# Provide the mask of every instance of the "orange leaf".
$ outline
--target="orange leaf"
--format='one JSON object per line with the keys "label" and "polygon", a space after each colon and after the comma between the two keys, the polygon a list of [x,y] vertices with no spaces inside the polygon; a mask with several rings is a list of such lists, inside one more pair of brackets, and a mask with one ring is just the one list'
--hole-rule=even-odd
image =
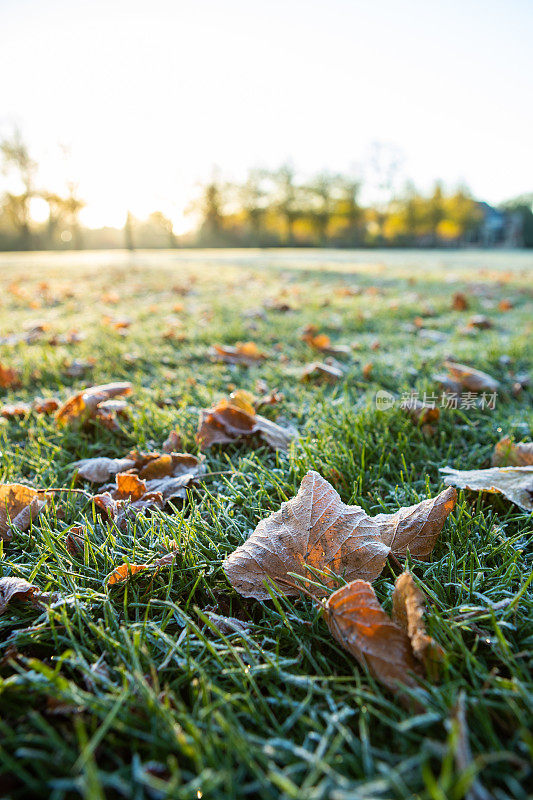
{"label": "orange leaf", "polygon": [[397,691],[401,684],[413,687],[417,685],[416,674],[421,672],[420,667],[415,657],[409,637],[405,631],[390,618],[382,608],[370,584],[362,580],[355,580],[334,592],[327,601],[325,607],[327,624],[334,638],[364,666],[379,681],[393,691]]}
{"label": "orange leaf", "polygon": [[116,568],[108,577],[107,581],[108,585],[113,585],[125,581],[130,577],[148,569],[149,564],[136,564],[132,563],[130,564],[124,563]]}
{"label": "orange leaf", "polygon": [[17,370],[0,364],[0,388],[11,388],[20,385],[20,376]]}

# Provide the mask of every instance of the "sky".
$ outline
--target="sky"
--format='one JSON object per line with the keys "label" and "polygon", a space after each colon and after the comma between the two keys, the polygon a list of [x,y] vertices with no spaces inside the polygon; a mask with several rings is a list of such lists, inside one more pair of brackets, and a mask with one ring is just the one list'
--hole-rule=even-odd
{"label": "sky", "polygon": [[289,160],[304,177],[322,169],[360,173],[367,181],[367,197],[373,192],[368,157],[375,142],[400,156],[398,183],[409,177],[424,191],[439,177],[450,187],[465,182],[476,197],[496,203],[533,189],[532,142],[533,116],[533,0],[145,0],[0,0],[0,135],[19,127],[40,167],[39,182],[60,191],[66,180],[75,180],[87,205],[83,217],[88,225],[122,225],[128,209],[141,218],[157,208],[172,217],[178,233],[190,226],[185,210],[199,181],[208,179],[216,166],[227,179],[241,179],[250,167],[274,168]]}

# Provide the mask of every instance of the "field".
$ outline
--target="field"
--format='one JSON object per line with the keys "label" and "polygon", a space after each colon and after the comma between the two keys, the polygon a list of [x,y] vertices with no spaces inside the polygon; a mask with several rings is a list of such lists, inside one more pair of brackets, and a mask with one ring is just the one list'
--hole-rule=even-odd
{"label": "field", "polygon": [[[295,494],[305,473],[313,468],[334,485],[343,500],[376,515],[432,497],[444,488],[440,467],[487,468],[495,445],[506,433],[517,441],[532,439],[532,387],[516,387],[517,377],[531,369],[533,257],[528,253],[345,252],[299,250],[0,255],[0,365],[18,370],[20,384],[1,389],[3,404],[53,397],[63,402],[84,387],[114,381],[132,381],[128,416],[118,416],[118,428],[59,426],[53,415],[31,413],[1,420],[2,482],[22,482],[42,489],[78,487],[87,493],[60,491],[32,525],[0,543],[0,576],[18,576],[57,596],[47,605],[12,600],[0,622],[0,798],[167,798],[177,800],[246,798],[316,800],[477,800],[527,797],[533,739],[531,733],[531,562],[532,516],[500,495],[462,491],[428,562],[408,556],[407,563],[427,598],[427,628],[447,653],[439,681],[421,681],[415,707],[392,695],[331,638],[319,608],[307,596],[260,601],[242,598],[230,585],[220,565],[262,519]],[[284,397],[260,413],[299,432],[286,453],[249,440],[206,450],[207,477],[190,490],[186,499],[119,526],[97,514],[89,495],[98,487],[74,478],[77,459],[158,450],[174,428],[182,450],[197,455],[198,414],[237,388],[258,393],[257,380]],[[444,408],[431,430],[413,422],[399,402],[385,410],[376,407],[375,393],[439,392],[434,377],[447,357],[489,373],[502,383],[493,407]],[[334,384],[300,380],[304,365],[327,358],[300,337],[309,324],[349,351],[336,357],[343,375]],[[219,363],[210,356],[210,347],[254,341],[267,358],[247,366]],[[177,551],[173,564],[109,586],[107,576],[122,563],[151,563],[174,546]],[[248,624],[246,632],[219,632],[207,612],[234,617]],[[394,573],[387,566],[373,587],[388,611]],[[76,526],[83,526],[81,549],[68,548],[66,534]],[[460,291],[467,300],[467,310],[452,309],[452,296]],[[474,315],[484,315],[492,327],[467,327]]]}

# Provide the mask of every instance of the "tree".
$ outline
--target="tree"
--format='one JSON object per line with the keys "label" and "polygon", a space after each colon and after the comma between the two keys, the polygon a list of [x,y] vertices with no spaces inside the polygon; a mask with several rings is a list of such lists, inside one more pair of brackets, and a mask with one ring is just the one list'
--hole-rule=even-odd
{"label": "tree", "polygon": [[287,243],[294,244],[294,227],[295,223],[301,214],[301,192],[295,183],[295,174],[291,165],[287,164],[279,169],[272,177],[275,183],[275,193],[274,206],[276,211],[283,219],[285,226],[285,239]]}
{"label": "tree", "polygon": [[43,191],[40,196],[48,205],[48,217],[46,239],[47,247],[53,248],[58,230],[61,222],[64,218],[65,210],[64,198],[53,192]]}
{"label": "tree", "polygon": [[133,217],[130,211],[128,211],[126,217],[124,228],[124,236],[125,244],[126,248],[130,251],[134,251],[135,249],[133,235]]}
{"label": "tree", "polygon": [[30,156],[29,151],[21,136],[20,131],[15,130],[11,138],[6,138],[0,144],[0,149],[3,159],[3,170],[5,175],[14,174],[18,180],[23,191],[18,194],[6,192],[4,199],[4,207],[7,215],[18,232],[20,246],[24,249],[31,249],[32,245],[31,216],[30,209],[31,201],[35,194],[35,178],[37,170],[37,164]]}
{"label": "tree", "polygon": [[323,246],[326,244],[328,232],[333,214],[335,209],[334,196],[338,180],[338,176],[334,176],[327,172],[322,172],[314,178],[314,179],[306,188],[311,200],[311,211],[310,209],[311,222],[314,229],[318,243]]}
{"label": "tree", "polygon": [[433,192],[427,204],[427,216],[433,245],[436,245],[439,239],[439,227],[446,217],[443,199],[443,191],[441,182],[436,182]]}
{"label": "tree", "polygon": [[346,237],[346,243],[353,246],[360,244],[363,232],[364,215],[363,210],[357,201],[361,186],[361,182],[356,178],[349,176],[339,176],[337,180],[338,184],[339,200],[337,207],[339,215],[345,223]]}
{"label": "tree", "polygon": [[168,248],[173,249],[177,246],[177,241],[174,233],[172,221],[160,211],[151,213],[148,219],[149,224],[151,224],[155,227],[161,229],[166,235],[166,244]]}
{"label": "tree", "polygon": [[79,218],[80,212],[85,206],[85,202],[78,197],[77,190],[78,188],[75,182],[70,181],[67,185],[68,190],[68,194],[64,200],[65,216],[72,235],[73,249],[83,249],[83,242],[82,231]]}
{"label": "tree", "polygon": [[237,187],[237,192],[238,200],[244,214],[244,218],[250,232],[253,244],[257,244],[261,239],[263,231],[264,221],[267,210],[267,194],[264,184],[266,178],[264,171],[255,169],[249,172],[247,179],[243,185]]}

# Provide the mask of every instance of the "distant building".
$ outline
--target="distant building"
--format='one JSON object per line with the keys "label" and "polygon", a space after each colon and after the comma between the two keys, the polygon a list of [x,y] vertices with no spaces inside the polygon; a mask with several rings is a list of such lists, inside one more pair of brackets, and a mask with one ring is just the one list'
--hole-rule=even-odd
{"label": "distant building", "polygon": [[477,205],[482,215],[481,222],[468,238],[468,243],[484,247],[524,247],[523,224],[523,216],[519,211],[511,209],[505,210],[496,208],[481,200]]}

